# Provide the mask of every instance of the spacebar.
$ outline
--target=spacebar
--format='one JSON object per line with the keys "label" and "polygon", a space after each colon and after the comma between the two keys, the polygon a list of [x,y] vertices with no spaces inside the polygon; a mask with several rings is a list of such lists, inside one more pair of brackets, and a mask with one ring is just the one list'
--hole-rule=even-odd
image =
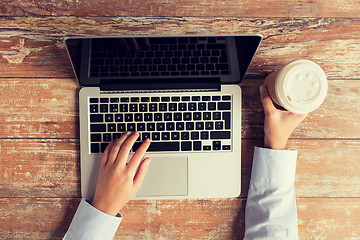
{"label": "spacebar", "polygon": [[[147,152],[162,151],[180,151],[180,143],[178,142],[156,142],[152,141],[147,151]],[[142,142],[136,142],[133,146],[133,151],[135,151],[141,146]]]}

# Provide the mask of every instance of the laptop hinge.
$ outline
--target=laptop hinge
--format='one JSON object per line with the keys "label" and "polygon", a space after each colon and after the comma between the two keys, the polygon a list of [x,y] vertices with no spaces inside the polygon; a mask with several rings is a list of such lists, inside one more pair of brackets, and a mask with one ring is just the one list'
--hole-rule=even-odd
{"label": "laptop hinge", "polygon": [[166,78],[156,79],[152,78],[146,79],[100,79],[100,91],[112,91],[145,90],[196,90],[203,89],[213,91],[217,91],[221,90],[221,86],[220,77],[212,77],[208,78]]}

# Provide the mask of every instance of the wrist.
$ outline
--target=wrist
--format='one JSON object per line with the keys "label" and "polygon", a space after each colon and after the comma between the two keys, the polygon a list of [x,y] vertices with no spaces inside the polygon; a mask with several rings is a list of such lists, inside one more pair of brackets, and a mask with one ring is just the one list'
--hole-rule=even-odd
{"label": "wrist", "polygon": [[117,215],[119,211],[111,208],[110,206],[109,208],[109,204],[105,204],[101,202],[99,202],[94,199],[92,203],[90,204],[94,207],[100,211],[101,211],[107,214],[112,216],[116,216]]}
{"label": "wrist", "polygon": [[287,140],[277,141],[272,141],[268,139],[265,136],[264,141],[264,147],[267,148],[278,150],[284,150],[286,147]]}

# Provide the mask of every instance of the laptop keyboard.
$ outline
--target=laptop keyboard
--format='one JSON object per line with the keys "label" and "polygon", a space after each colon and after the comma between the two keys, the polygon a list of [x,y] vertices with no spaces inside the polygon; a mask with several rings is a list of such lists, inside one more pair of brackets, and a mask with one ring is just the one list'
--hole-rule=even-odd
{"label": "laptop keyboard", "polygon": [[89,98],[90,122],[90,149],[91,153],[103,153],[109,143],[118,138],[127,131],[138,131],[140,135],[133,147],[132,151],[135,151],[147,137],[152,141],[147,152],[168,151],[192,151],[196,152],[207,151],[231,150],[231,117],[232,95],[210,95],[192,96],[173,96],[151,97],[113,97]]}
{"label": "laptop keyboard", "polygon": [[93,39],[91,48],[90,77],[136,77],[159,76],[203,76],[226,75],[230,74],[229,60],[227,54],[227,43],[225,37],[163,37],[159,38],[148,38],[149,44],[139,44],[139,50],[134,50],[124,49],[124,43],[117,39],[108,39],[105,41],[102,39]]}

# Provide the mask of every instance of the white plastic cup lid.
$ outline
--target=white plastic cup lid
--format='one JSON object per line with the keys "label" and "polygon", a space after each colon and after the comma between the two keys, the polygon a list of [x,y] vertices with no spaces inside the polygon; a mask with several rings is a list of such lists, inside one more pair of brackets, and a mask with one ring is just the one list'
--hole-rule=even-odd
{"label": "white plastic cup lid", "polygon": [[309,60],[298,60],[288,64],[281,69],[276,80],[276,86],[275,88],[277,97],[282,106],[289,111],[295,113],[299,114],[311,112],[320,106],[326,97],[328,85],[326,75],[319,65]]}

